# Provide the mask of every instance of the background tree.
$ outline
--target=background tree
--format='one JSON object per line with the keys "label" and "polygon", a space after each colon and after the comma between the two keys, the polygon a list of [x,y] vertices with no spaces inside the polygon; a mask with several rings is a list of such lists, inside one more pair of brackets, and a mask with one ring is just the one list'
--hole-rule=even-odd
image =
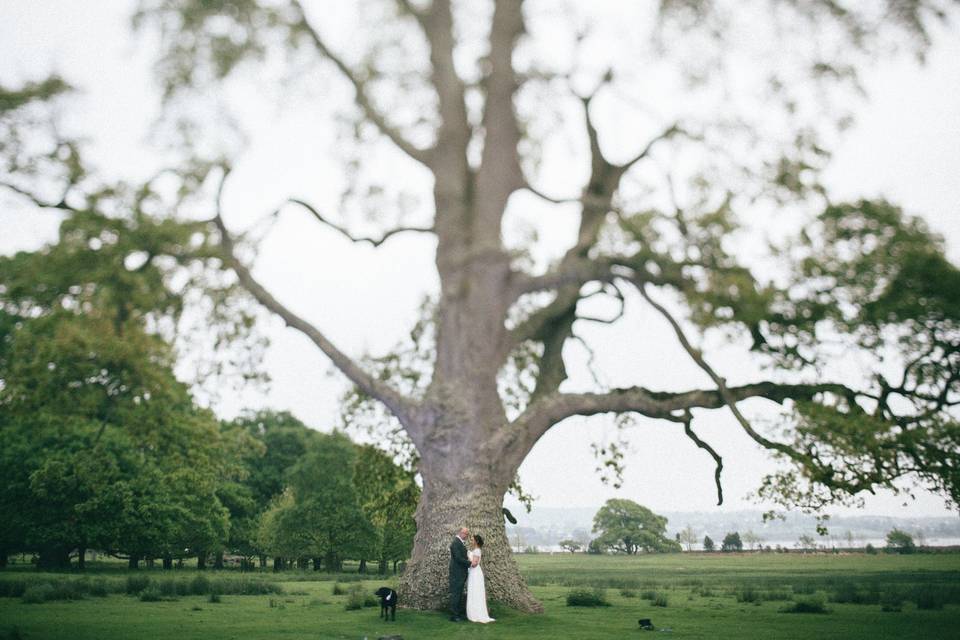
{"label": "background tree", "polygon": [[801,550],[816,550],[816,542],[814,538],[808,534],[803,534],[799,536],[797,546]]}
{"label": "background tree", "polygon": [[558,544],[562,549],[571,553],[575,553],[581,550],[583,546],[579,541],[568,539],[564,539],[566,540],[561,540]]}
{"label": "background tree", "polygon": [[[844,126],[844,114],[824,119],[816,99],[856,80],[855,63],[905,34],[923,50],[930,21],[943,17],[954,3],[943,0],[892,0],[859,4],[822,0],[785,3],[666,1],[653,5],[634,41],[656,45],[617,60],[616,69],[556,55],[557,40],[539,38],[536,9],[515,0],[486,3],[394,0],[370,4],[382,29],[367,32],[366,50],[349,59],[332,47],[318,13],[298,2],[148,0],[137,15],[138,25],[159,27],[163,47],[158,66],[168,104],[191,88],[207,97],[216,81],[240,76],[253,60],[276,60],[273,49],[284,46],[331,64],[354,93],[360,140],[388,141],[431,180],[432,215],[422,224],[398,223],[374,237],[362,238],[339,219],[298,198],[289,203],[351,239],[378,246],[402,231],[434,235],[439,282],[431,373],[418,387],[378,377],[263,287],[251,269],[243,236],[231,236],[220,203],[231,161],[212,157],[190,167],[187,183],[216,191],[217,211],[205,232],[220,241],[223,263],[262,305],[309,338],[365,394],[384,404],[416,447],[423,484],[412,562],[402,580],[408,604],[434,608],[443,600],[446,541],[460,523],[491,533],[485,565],[490,597],[526,610],[540,610],[520,578],[503,531],[501,501],[534,444],[553,426],[572,416],[624,413],[673,422],[715,462],[719,500],[721,456],[691,428],[696,413],[727,407],[747,436],[784,459],[790,468],[766,480],[760,495],[811,510],[913,477],[956,500],[960,496],[957,457],[960,429],[945,410],[958,396],[957,272],[930,231],[888,203],[832,203],[817,178],[826,156],[824,145]],[[577,342],[584,324],[616,321],[588,314],[586,299],[647,304],[674,329],[679,346],[712,381],[709,387],[670,392],[632,386],[574,391],[563,386],[568,377],[564,348]],[[793,205],[823,211],[796,245],[776,256],[786,268],[783,277],[761,279],[729,249],[741,215],[758,203]],[[581,214],[577,238],[552,265],[533,259],[508,238],[505,215],[522,189]],[[703,114],[683,110],[648,124],[649,136],[628,150],[611,148],[616,126],[600,117],[605,99],[626,110],[638,87],[643,101],[669,104],[665,95],[647,91],[646,74],[676,79],[685,105],[703,106]],[[537,188],[537,152],[559,128],[546,118],[558,111],[565,123],[577,112],[586,177],[576,194],[548,195]],[[695,333],[714,330],[747,338],[757,358],[781,370],[766,380],[732,386],[707,362]],[[855,384],[804,381],[836,358],[824,331],[867,353],[890,353],[903,374],[893,379],[877,364]],[[73,206],[83,186],[63,161],[62,197],[45,198],[27,166],[11,164],[19,179],[11,188],[43,207]],[[739,407],[751,397],[785,404],[787,435],[781,440],[756,429]],[[747,56],[746,90],[764,109],[729,110],[746,101],[728,100],[722,62]],[[565,37],[574,54],[593,43],[574,13]],[[737,38],[736,33],[799,23],[803,28],[778,30],[767,51],[761,38]],[[652,160],[666,149],[675,152],[668,175],[660,176]],[[607,447],[607,469],[621,470],[622,450]],[[347,194],[384,192],[350,185]],[[459,24],[489,25],[489,30],[455,29]],[[684,169],[681,155],[705,159]],[[810,33],[830,33],[828,47]],[[542,110],[537,94],[554,107]]]}
{"label": "background tree", "polygon": [[715,543],[709,535],[704,537],[703,544],[703,550],[706,552],[713,552],[715,549]]}
{"label": "background tree", "polygon": [[600,534],[596,539],[601,547],[632,555],[640,551],[647,552],[657,552],[680,551],[680,545],[666,536],[667,519],[632,501],[624,499],[609,499],[598,511],[594,518],[593,532]]}
{"label": "background tree", "polygon": [[688,525],[678,533],[679,537],[678,542],[685,545],[688,552],[692,550],[693,545],[699,541],[699,538],[690,525]]}
{"label": "background tree", "polygon": [[751,530],[749,530],[742,535],[742,539],[743,543],[747,545],[749,549],[754,550],[756,549],[758,544],[762,542],[762,538]]}
{"label": "background tree", "polygon": [[887,534],[886,539],[887,544],[886,548],[888,552],[893,552],[903,554],[913,553],[916,549],[913,538],[907,532],[894,528]]}
{"label": "background tree", "polygon": [[395,464],[388,454],[370,445],[357,447],[356,460],[353,473],[353,482],[361,508],[374,529],[375,540],[372,557],[378,561],[378,574],[386,574],[388,561],[407,560],[416,530],[414,516],[420,492],[412,473]]}
{"label": "background tree", "polygon": [[723,539],[721,546],[721,551],[728,552],[736,551],[738,552],[743,550],[743,542],[739,533],[740,532],[728,532]]}

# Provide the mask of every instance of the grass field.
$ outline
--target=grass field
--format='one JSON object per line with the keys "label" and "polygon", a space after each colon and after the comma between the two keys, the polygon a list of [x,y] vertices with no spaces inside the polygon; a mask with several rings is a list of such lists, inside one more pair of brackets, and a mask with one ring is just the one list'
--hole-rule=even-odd
{"label": "grass field", "polygon": [[[44,574],[14,569],[0,575],[0,638],[83,640],[133,638],[153,639],[374,638],[392,633],[406,638],[600,639],[645,636],[636,623],[639,618],[651,618],[664,635],[680,638],[898,639],[907,638],[941,639],[960,638],[960,553],[901,556],[765,554],[726,555],[676,554],[630,558],[577,555],[519,555],[522,570],[546,609],[545,615],[525,615],[492,606],[491,614],[499,620],[489,626],[450,622],[441,614],[400,610],[395,624],[379,621],[377,608],[345,609],[349,594],[334,595],[335,576],[310,573],[247,575],[231,572],[208,572],[198,581],[195,571],[147,572],[90,571],[83,578],[68,574]],[[566,606],[570,590],[602,588],[610,606],[590,608]],[[356,574],[338,577],[345,591],[357,583],[368,593],[390,580],[356,581]],[[797,602],[825,606],[827,613],[784,613]]]}

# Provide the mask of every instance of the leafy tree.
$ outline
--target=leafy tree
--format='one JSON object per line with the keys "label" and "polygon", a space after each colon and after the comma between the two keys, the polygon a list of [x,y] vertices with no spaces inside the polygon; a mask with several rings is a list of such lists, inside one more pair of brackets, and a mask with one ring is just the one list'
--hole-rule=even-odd
{"label": "leafy tree", "polygon": [[632,501],[624,499],[610,499],[600,509],[594,517],[593,532],[600,534],[596,540],[604,547],[630,555],[640,552],[659,552],[680,551],[680,544],[666,537],[666,529],[667,519]]}
{"label": "leafy tree", "polygon": [[752,550],[756,549],[758,544],[760,544],[763,540],[762,538],[751,530],[749,530],[742,535],[742,539],[743,543],[747,545]]}
{"label": "leafy tree", "polygon": [[6,477],[0,500],[9,517],[2,529],[4,547],[38,551],[42,566],[64,567],[72,550],[91,547],[128,555],[133,562],[144,556],[159,556],[200,542],[209,544],[226,536],[227,517],[215,494],[217,483],[226,473],[213,416],[195,406],[186,388],[172,376],[170,350],[159,340],[128,326],[122,338],[114,333],[111,321],[96,317],[60,313],[19,321],[3,339],[0,360],[0,452]]}
{"label": "leafy tree", "polygon": [[[553,17],[517,0],[495,0],[485,13],[469,2],[389,0],[369,4],[368,21],[384,28],[365,30],[358,54],[347,59],[331,44],[320,16],[298,2],[146,0],[135,18],[138,26],[160,30],[162,52],[157,66],[168,105],[191,90],[207,98],[218,81],[249,79],[261,87],[265,76],[246,72],[259,60],[279,61],[278,47],[329,62],[353,93],[357,147],[349,164],[343,221],[300,199],[288,202],[344,237],[378,246],[402,232],[434,235],[440,290],[434,315],[433,356],[417,385],[397,374],[382,376],[339,349],[322,331],[268,292],[251,271],[243,235],[232,236],[221,210],[197,232],[219,242],[222,262],[263,306],[306,335],[367,396],[385,405],[417,449],[423,481],[418,532],[403,587],[410,605],[433,609],[444,598],[442,540],[466,521],[490,533],[488,590],[493,598],[525,610],[542,610],[519,577],[503,531],[502,501],[526,455],[547,431],[568,417],[620,412],[671,421],[715,462],[719,500],[722,459],[692,428],[693,413],[728,407],[745,434],[792,465],[763,484],[760,495],[811,510],[882,488],[897,488],[910,476],[958,501],[960,427],[947,411],[958,395],[957,269],[946,259],[942,242],[889,202],[835,203],[818,178],[828,155],[825,143],[846,125],[846,114],[823,117],[834,91],[855,85],[857,63],[907,37],[921,53],[929,41],[929,25],[949,14],[949,0],[889,0],[856,4],[831,0],[738,3],[664,0],[629,22],[650,31],[632,35],[640,50],[618,50],[603,33],[589,34],[591,3],[580,3],[564,29]],[[589,296],[624,304],[628,296],[639,297],[674,329],[679,347],[712,381],[710,387],[667,392],[638,387],[561,391],[568,374],[564,357],[586,323],[615,320],[584,315],[580,301]],[[797,243],[775,256],[790,274],[779,283],[750,269],[729,246],[750,207],[784,205],[822,212]],[[576,239],[552,265],[535,260],[504,222],[509,206],[527,209],[522,196],[531,194],[549,204],[576,208],[581,220]],[[404,201],[406,183],[385,188],[370,177],[363,152],[386,142],[430,177],[430,220],[388,222],[389,200]],[[15,191],[41,207],[87,209],[74,203],[90,188],[66,146],[44,156],[53,167],[43,173],[65,196],[46,199],[31,166],[16,161],[22,149],[4,147]],[[768,379],[730,387],[697,345],[701,331],[731,332],[749,340],[757,358],[781,370]],[[540,153],[579,121],[585,179],[574,194],[550,195],[537,188]],[[877,363],[859,383],[802,382],[837,358],[824,334],[866,353],[894,355],[903,375],[892,380]],[[668,111],[671,91],[683,92],[682,111],[653,124],[646,142],[628,150],[613,148],[619,122],[628,121],[636,89]],[[220,202],[232,159],[206,158],[179,171],[187,192],[205,184]],[[786,438],[758,431],[738,407],[751,397],[786,404]],[[377,210],[386,229],[375,237],[359,237],[345,215],[357,204]],[[557,39],[541,40],[541,20],[557,27],[571,52],[610,50],[604,63],[556,55]],[[3,104],[21,105],[56,93],[56,84],[39,83],[7,94]],[[653,158],[669,147],[674,158],[702,158],[698,163],[675,162],[662,177]],[[725,87],[724,62],[749,59],[735,87]],[[788,20],[804,27],[777,31],[778,38],[737,38],[745,30],[772,30]],[[622,449],[604,447],[602,468],[620,474]],[[650,74],[678,80],[660,94],[648,90]],[[810,46],[810,33],[831,33],[832,47]],[[489,16],[489,29],[454,29],[480,22],[476,15]],[[126,201],[119,211],[143,212]],[[175,210],[163,201],[153,210]]]}
{"label": "leafy tree", "polygon": [[678,542],[685,545],[688,552],[692,550],[693,545],[698,542],[698,537],[691,526],[687,525],[684,529],[678,532]]}
{"label": "leafy tree", "polygon": [[306,453],[291,469],[288,479],[289,488],[261,518],[259,542],[271,555],[300,558],[323,557],[327,570],[338,570],[344,558],[365,558],[374,548],[377,541],[376,532],[362,510],[353,481],[353,476],[356,453],[353,444],[342,434],[335,433],[331,435],[319,434],[309,443]]}
{"label": "leafy tree", "polygon": [[739,532],[728,532],[723,539],[721,546],[721,551],[725,552],[738,551],[738,552],[743,550],[743,544]]}
{"label": "leafy tree", "polygon": [[575,553],[581,550],[583,547],[582,543],[578,541],[570,539],[566,539],[559,542],[559,546],[563,549],[571,553]]}
{"label": "leafy tree", "polygon": [[802,550],[812,550],[816,548],[816,543],[814,538],[808,534],[802,534],[798,540],[797,546]]}
{"label": "leafy tree", "polygon": [[713,552],[715,549],[715,544],[708,534],[703,540],[703,550],[706,552]]}
{"label": "leafy tree", "polygon": [[394,463],[390,456],[372,445],[358,446],[353,481],[362,510],[374,528],[376,539],[373,552],[378,564],[379,574],[385,574],[388,562],[408,559],[416,529],[414,516],[420,492],[412,474]]}
{"label": "leafy tree", "polygon": [[902,554],[910,554],[917,550],[912,536],[906,532],[896,528],[887,533],[886,540],[887,544],[886,547],[887,551]]}

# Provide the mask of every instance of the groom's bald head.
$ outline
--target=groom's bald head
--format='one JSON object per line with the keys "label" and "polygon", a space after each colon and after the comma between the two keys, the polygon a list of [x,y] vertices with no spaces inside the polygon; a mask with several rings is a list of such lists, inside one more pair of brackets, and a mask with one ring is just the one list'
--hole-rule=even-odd
{"label": "groom's bald head", "polygon": [[462,540],[466,540],[469,534],[469,531],[467,527],[461,527],[458,533],[458,537]]}

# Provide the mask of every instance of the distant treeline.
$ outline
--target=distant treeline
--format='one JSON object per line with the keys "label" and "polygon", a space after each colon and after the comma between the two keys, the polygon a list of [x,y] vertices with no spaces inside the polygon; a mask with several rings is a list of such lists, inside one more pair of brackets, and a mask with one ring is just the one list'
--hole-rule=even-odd
{"label": "distant treeline", "polygon": [[[222,256],[199,237],[199,228],[155,221],[141,213],[149,194],[131,195],[132,214],[121,219],[97,211],[99,200],[63,219],[57,241],[36,251],[0,257],[0,567],[11,554],[28,554],[40,568],[58,569],[76,562],[82,569],[87,549],[127,559],[131,567],[158,562],[169,568],[183,558],[196,558],[199,568],[222,565],[225,555],[241,558],[244,567],[266,563],[269,556],[278,570],[292,563],[335,569],[346,559],[377,562],[381,571],[409,554],[415,529],[413,514],[420,493],[411,475],[378,449],[353,444],[342,434],[321,434],[286,413],[262,412],[223,422],[196,402],[190,387],[174,375],[180,339],[201,340],[204,346],[190,363],[192,382],[202,384],[225,372],[246,381],[262,375],[262,346],[252,330],[255,320],[233,282],[215,276]],[[202,279],[205,298],[194,300],[184,282]],[[182,317],[186,308],[194,309],[189,322]]]}

